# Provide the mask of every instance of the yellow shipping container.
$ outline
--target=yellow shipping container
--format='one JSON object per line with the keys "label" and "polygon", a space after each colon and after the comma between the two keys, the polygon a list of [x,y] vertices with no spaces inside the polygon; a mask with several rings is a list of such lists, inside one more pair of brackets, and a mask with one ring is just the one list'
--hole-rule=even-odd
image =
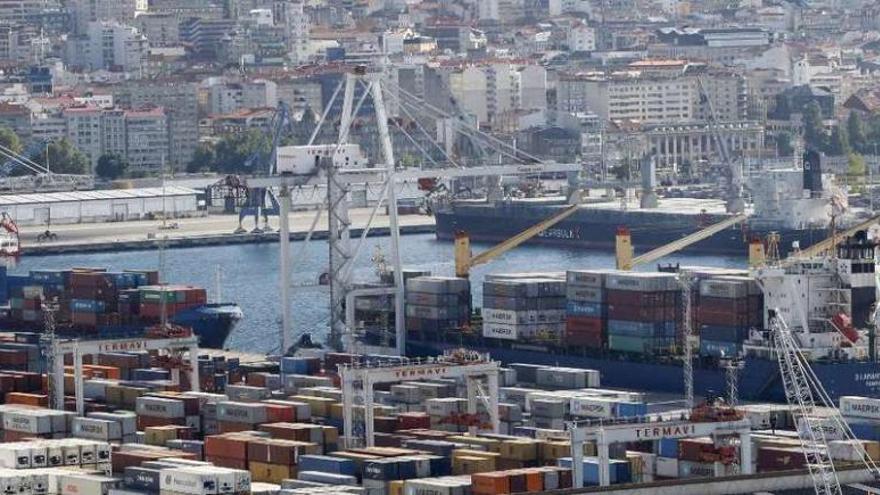
{"label": "yellow shipping container", "polygon": [[290,397],[293,400],[309,404],[312,416],[328,417],[332,405],[337,403],[335,400],[326,398],[300,395]]}
{"label": "yellow shipping container", "polygon": [[501,443],[501,455],[503,458],[522,461],[532,461],[537,459],[538,453],[538,442],[531,440],[506,440]]}
{"label": "yellow shipping container", "polygon": [[397,480],[395,481],[391,481],[388,486],[388,495],[404,495],[404,481]]}
{"label": "yellow shipping container", "polygon": [[177,439],[177,435],[178,427],[174,426],[169,427],[167,426],[159,426],[155,427],[146,427],[144,430],[144,443],[148,445],[159,446],[164,447],[168,441]]}
{"label": "yellow shipping container", "polygon": [[253,481],[269,483],[280,484],[285,479],[295,478],[297,473],[296,467],[292,466],[254,462],[249,462],[248,467]]}
{"label": "yellow shipping container", "polygon": [[495,471],[495,463],[493,458],[466,456],[453,457],[453,475],[463,475],[494,471]]}

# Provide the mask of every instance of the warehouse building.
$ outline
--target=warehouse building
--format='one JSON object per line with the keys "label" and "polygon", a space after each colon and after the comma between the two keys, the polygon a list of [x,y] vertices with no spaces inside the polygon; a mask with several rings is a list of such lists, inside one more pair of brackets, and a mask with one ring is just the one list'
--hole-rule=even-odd
{"label": "warehouse building", "polygon": [[0,195],[0,212],[7,212],[20,226],[54,224],[86,223],[161,218],[163,211],[171,218],[201,216],[203,209],[198,190],[177,186],[168,187],[81,191],[30,194]]}

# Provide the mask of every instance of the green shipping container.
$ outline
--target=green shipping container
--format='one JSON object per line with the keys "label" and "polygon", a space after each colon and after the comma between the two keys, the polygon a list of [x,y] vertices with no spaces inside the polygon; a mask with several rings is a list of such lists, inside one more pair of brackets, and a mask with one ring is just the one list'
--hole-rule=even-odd
{"label": "green shipping container", "polygon": [[672,339],[664,339],[609,335],[608,340],[609,349],[614,351],[644,354],[653,354],[665,351],[671,348],[674,343]]}

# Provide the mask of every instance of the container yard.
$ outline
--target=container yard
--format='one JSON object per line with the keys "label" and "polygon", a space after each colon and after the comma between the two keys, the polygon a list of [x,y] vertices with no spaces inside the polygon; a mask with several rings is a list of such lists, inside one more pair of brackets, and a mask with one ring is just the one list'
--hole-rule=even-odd
{"label": "container yard", "polygon": [[[243,363],[234,358],[215,355],[198,357],[199,387],[173,378],[156,351],[103,352],[83,365],[85,410],[79,416],[70,397],[61,411],[47,408],[51,393],[73,394],[72,370],[68,368],[63,391],[50,391],[39,360],[32,360],[31,334],[9,334],[1,344],[4,371],[0,372],[2,436],[0,447],[0,482],[14,493],[30,494],[209,495],[225,493],[417,495],[541,493],[574,488],[670,486],[723,479],[753,481],[753,488],[773,472],[792,477],[792,487],[809,479],[795,406],[749,403],[735,409],[712,398],[692,409],[655,394],[604,387],[599,370],[514,363],[460,379],[425,376],[426,370],[495,362],[473,353],[450,353],[442,361],[412,362],[397,358],[327,352],[323,357],[285,357],[275,361]],[[880,459],[880,398],[846,396],[836,404],[858,440],[828,434],[828,454],[840,470],[854,469],[864,457]],[[347,400],[340,372],[360,367],[400,377],[391,382],[378,381],[372,389],[372,440],[365,437],[365,396],[357,388]],[[538,280],[534,300],[547,300],[557,314],[558,279]],[[664,282],[638,282],[650,292],[633,291],[628,297],[665,298]],[[497,429],[488,408],[492,373],[497,373]],[[474,408],[468,402],[468,380],[481,381]],[[516,280],[502,285],[528,301],[527,293]],[[616,441],[605,443],[589,440],[600,428]],[[344,403],[351,399],[351,429],[346,435]],[[450,281],[428,285],[446,295]],[[569,273],[568,278],[579,277],[578,291],[587,283],[586,275]],[[583,431],[586,441],[572,442],[573,431]],[[832,417],[832,410],[816,409],[815,415]],[[620,301],[611,289],[607,301]],[[662,317],[674,321],[658,303]],[[739,424],[735,434],[726,424]]]}

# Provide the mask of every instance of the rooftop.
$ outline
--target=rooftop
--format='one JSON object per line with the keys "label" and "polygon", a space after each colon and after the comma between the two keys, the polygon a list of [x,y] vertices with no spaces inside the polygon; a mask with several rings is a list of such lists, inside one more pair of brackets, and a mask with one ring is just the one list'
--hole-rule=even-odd
{"label": "rooftop", "polygon": [[148,188],[81,191],[11,195],[0,195],[0,205],[22,205],[40,203],[78,202],[96,200],[130,199],[141,198],[153,198],[167,196],[188,196],[197,194],[197,190],[178,186],[169,185],[164,188],[160,187]]}

